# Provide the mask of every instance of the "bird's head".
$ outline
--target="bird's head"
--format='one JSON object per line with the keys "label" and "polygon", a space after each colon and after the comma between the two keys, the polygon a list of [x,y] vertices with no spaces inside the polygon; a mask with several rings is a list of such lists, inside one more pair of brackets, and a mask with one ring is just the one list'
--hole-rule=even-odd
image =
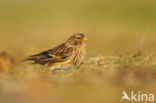
{"label": "bird's head", "polygon": [[86,43],[87,41],[87,39],[84,34],[80,33],[75,33],[77,34],[73,34],[67,41],[68,44],[72,46],[80,46]]}

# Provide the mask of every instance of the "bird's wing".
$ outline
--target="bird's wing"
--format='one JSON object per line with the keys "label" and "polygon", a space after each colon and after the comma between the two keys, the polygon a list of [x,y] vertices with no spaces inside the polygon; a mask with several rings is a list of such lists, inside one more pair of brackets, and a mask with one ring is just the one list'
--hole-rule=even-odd
{"label": "bird's wing", "polygon": [[25,59],[27,61],[33,61],[33,64],[43,64],[43,65],[48,63],[63,62],[70,59],[71,58],[73,49],[69,47],[66,46],[65,43],[62,44],[54,48],[40,53],[35,55],[33,55]]}

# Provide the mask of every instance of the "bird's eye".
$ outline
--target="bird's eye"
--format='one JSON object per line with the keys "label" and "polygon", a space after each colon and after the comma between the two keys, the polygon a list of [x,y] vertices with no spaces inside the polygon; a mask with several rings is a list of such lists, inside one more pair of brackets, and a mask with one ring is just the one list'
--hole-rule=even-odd
{"label": "bird's eye", "polygon": [[77,38],[78,40],[82,38]]}

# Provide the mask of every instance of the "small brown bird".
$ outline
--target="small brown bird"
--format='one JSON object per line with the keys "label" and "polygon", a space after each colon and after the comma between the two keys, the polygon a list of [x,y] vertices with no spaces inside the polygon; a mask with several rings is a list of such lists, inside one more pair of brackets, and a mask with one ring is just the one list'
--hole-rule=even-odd
{"label": "small brown bird", "polygon": [[83,35],[85,34],[79,33],[75,33],[77,34],[74,34],[68,39],[63,43],[59,45],[54,48],[40,53],[35,55],[33,55],[25,59],[25,61],[31,61],[31,63],[35,64],[39,64],[47,66],[50,70],[61,69],[66,69],[74,67],[78,67],[83,61],[86,53],[86,44],[87,38]]}
{"label": "small brown bird", "polygon": [[1,52],[0,55],[0,71],[8,71],[11,66],[15,64],[15,62],[13,58],[5,52]]}

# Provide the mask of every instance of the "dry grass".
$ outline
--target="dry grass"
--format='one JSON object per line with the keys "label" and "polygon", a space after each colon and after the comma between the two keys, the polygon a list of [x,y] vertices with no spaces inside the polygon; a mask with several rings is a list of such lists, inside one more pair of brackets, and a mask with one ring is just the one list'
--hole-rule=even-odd
{"label": "dry grass", "polygon": [[10,103],[8,102],[17,103],[46,103],[50,102],[59,103],[84,103],[88,102],[93,103],[103,103],[107,102],[112,103],[120,103],[120,99],[122,95],[123,90],[129,91],[131,90],[145,92],[149,92],[156,93],[156,68],[155,70],[156,64],[156,54],[147,52],[146,53],[126,54],[114,56],[110,57],[111,56],[105,57],[107,56],[94,57],[87,59],[84,63],[80,68],[63,71],[50,71],[46,68],[39,65],[35,65],[19,64],[12,68],[7,72],[1,72],[0,81],[0,89],[1,93],[0,95],[0,99],[2,103]]}

